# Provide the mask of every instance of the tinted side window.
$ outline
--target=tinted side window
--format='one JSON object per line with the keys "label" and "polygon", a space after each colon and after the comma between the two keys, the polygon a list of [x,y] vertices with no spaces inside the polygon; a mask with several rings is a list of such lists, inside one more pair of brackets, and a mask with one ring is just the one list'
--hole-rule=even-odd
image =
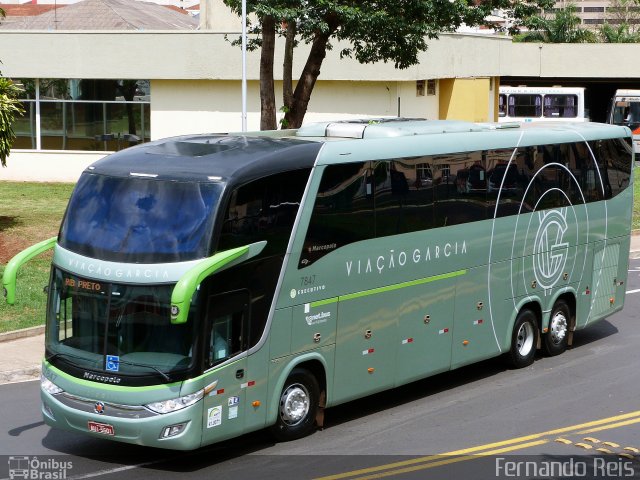
{"label": "tinted side window", "polygon": [[507,114],[507,95],[505,94],[499,94],[499,105],[498,109],[499,117],[505,117]]}
{"label": "tinted side window", "polygon": [[375,211],[376,237],[380,237],[399,234],[428,229],[433,227],[433,209],[434,169],[432,164],[424,163],[424,159],[404,159],[377,163],[375,171]]}
{"label": "tinted side window", "polygon": [[511,94],[508,98],[508,114],[512,117],[540,117],[542,114],[542,96],[535,94]]}
{"label": "tinted side window", "polygon": [[593,155],[599,156],[598,150],[598,146],[593,142],[589,145],[583,142],[578,142],[570,145],[570,151],[567,165],[569,165],[581,188],[581,192],[576,189],[572,192],[572,203],[582,203],[584,195],[584,201],[589,202],[598,201],[604,199],[602,185],[596,164],[593,158]]}
{"label": "tinted side window", "polygon": [[247,289],[210,296],[208,300],[207,311],[208,324],[207,329],[206,361],[205,368],[209,368],[248,348],[247,339],[248,335],[247,328],[250,306],[250,296]]}
{"label": "tinted side window", "polygon": [[631,148],[627,143],[620,139],[614,139],[612,140],[604,140],[591,143],[592,149],[595,149],[599,162],[606,198],[610,198],[616,196],[623,190],[629,186],[631,171]]}
{"label": "tinted side window", "polygon": [[[325,169],[305,240],[299,268],[309,265],[333,250],[357,241],[442,227],[500,217],[597,201],[617,195],[629,185],[631,170],[631,147],[622,139],[585,142],[542,145],[509,149],[488,150],[330,166]],[[595,154],[599,168],[599,173],[593,158]]]}
{"label": "tinted side window", "polygon": [[510,149],[498,149],[486,151],[487,181],[487,204],[488,208],[487,215],[490,219],[495,213],[497,217],[517,214],[520,207],[520,199],[522,198],[524,187],[517,160],[514,156],[514,150]]}
{"label": "tinted side window", "polygon": [[487,219],[487,185],[486,152],[477,151],[475,152],[459,153],[448,156],[449,174],[446,180],[447,189],[439,188],[437,192],[436,205],[436,226],[447,226]]}
{"label": "tinted side window", "polygon": [[549,94],[544,96],[544,105],[543,116],[547,118],[573,118],[577,117],[577,102],[578,98],[577,95],[561,94]]}
{"label": "tinted side window", "polygon": [[259,241],[266,240],[267,244],[262,254],[266,256],[284,254],[290,237],[295,219],[309,175],[310,170],[304,169],[277,174],[256,180],[235,190],[232,195],[226,212],[218,247],[218,251],[225,250]]}
{"label": "tinted side window", "polygon": [[374,196],[373,192],[375,179],[373,169],[370,162],[335,165],[327,166],[323,173],[303,247],[299,268],[307,266],[330,252],[347,244],[375,237]]}
{"label": "tinted side window", "polygon": [[535,153],[533,183],[524,199],[525,203],[536,210],[558,208],[569,206],[571,198],[575,197],[575,184],[571,181],[571,177],[563,167],[568,163],[568,154],[571,144],[554,144],[535,147]]}

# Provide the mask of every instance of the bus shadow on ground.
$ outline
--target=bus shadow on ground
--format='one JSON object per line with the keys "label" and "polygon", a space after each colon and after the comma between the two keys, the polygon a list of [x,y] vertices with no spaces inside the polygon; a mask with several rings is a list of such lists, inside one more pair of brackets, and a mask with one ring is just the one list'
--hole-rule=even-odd
{"label": "bus shadow on ground", "polygon": [[[133,470],[130,478],[136,478],[134,470],[141,469],[157,472],[161,478],[163,473],[188,473],[195,472],[252,454],[258,454],[251,463],[261,464],[260,453],[276,443],[267,430],[262,430],[188,452],[163,450],[102,440],[59,430],[50,429],[42,442],[43,446],[53,451],[74,456],[74,474],[99,471],[104,472]],[[328,409],[325,415],[325,430],[348,422],[365,418],[405,404],[435,396],[443,392],[497,376],[510,370],[505,359],[501,356],[437,375]],[[579,350],[619,332],[609,321],[605,320],[575,334],[572,348],[563,355],[570,355],[572,351]],[[546,360],[562,362],[561,356]],[[539,352],[536,361],[542,360],[543,356]]]}

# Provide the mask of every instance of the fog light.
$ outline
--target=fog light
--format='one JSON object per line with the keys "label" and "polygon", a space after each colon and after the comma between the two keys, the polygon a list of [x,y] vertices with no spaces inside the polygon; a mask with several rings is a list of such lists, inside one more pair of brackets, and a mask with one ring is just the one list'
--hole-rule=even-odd
{"label": "fog light", "polygon": [[167,438],[172,437],[178,435],[183,432],[188,423],[189,422],[183,422],[185,423],[176,424],[165,427],[163,430],[160,438]]}
{"label": "fog light", "polygon": [[52,419],[55,420],[55,417],[52,410],[48,404],[47,403],[43,403],[43,409],[46,415]]}

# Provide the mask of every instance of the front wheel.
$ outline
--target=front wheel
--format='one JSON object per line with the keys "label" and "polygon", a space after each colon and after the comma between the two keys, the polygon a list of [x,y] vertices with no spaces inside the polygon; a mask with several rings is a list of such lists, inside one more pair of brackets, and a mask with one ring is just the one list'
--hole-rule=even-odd
{"label": "front wheel", "polygon": [[317,380],[305,369],[294,369],[285,383],[280,397],[276,424],[270,428],[272,433],[278,440],[285,441],[297,439],[310,434],[314,430],[319,400],[319,388]]}
{"label": "front wheel", "polygon": [[508,355],[508,359],[511,366],[515,368],[522,368],[531,365],[534,360],[538,337],[537,317],[531,310],[525,309],[520,312],[517,317],[513,329],[511,347]]}
{"label": "front wheel", "polygon": [[542,344],[545,352],[548,356],[553,356],[561,354],[566,350],[568,343],[568,334],[571,315],[570,309],[567,303],[563,300],[558,300],[553,307],[550,319],[548,332],[544,335]]}

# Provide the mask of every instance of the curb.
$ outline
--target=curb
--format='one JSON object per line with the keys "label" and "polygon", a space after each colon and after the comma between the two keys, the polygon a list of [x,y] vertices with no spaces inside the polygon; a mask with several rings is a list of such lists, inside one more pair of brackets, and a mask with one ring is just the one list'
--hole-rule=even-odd
{"label": "curb", "polygon": [[45,325],[40,326],[27,328],[8,332],[4,333],[0,333],[0,343],[14,340],[24,338],[35,336],[43,334],[45,331]]}
{"label": "curb", "polygon": [[7,372],[0,372],[0,385],[4,384],[21,382],[35,380],[39,378],[41,374],[41,367],[39,364],[38,366],[30,367],[18,370],[11,371]]}

